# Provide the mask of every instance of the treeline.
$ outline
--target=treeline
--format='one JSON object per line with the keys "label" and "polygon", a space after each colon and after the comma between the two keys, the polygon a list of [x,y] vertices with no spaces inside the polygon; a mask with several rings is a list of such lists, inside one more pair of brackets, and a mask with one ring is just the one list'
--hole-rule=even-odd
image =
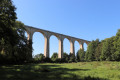
{"label": "treeline", "polygon": [[101,43],[97,38],[96,40],[91,42],[88,46],[88,48],[85,55],[85,61],[120,61],[120,29],[119,29],[115,36],[111,37],[112,38],[108,38],[106,39],[101,41]]}
{"label": "treeline", "polygon": [[33,57],[33,62],[36,63],[42,62],[42,63],[46,62],[50,62],[53,63],[51,62],[56,63],[66,63],[77,62],[77,60],[75,56],[76,55],[74,55],[70,53],[69,55],[66,53],[63,54],[63,58],[61,59],[58,58],[58,53],[54,52],[56,53],[52,53],[54,54],[50,57],[52,58],[45,58],[43,54],[42,53],[38,54]]}
{"label": "treeline", "polygon": [[22,63],[26,61],[26,62],[30,61],[31,57],[30,58],[30,53],[31,49],[29,44],[28,43],[27,39],[24,34],[25,34],[24,24],[18,21],[15,20],[17,19],[15,10],[16,10],[15,6],[13,5],[11,0],[0,0],[0,61],[1,65],[3,62],[3,64],[6,63]]}

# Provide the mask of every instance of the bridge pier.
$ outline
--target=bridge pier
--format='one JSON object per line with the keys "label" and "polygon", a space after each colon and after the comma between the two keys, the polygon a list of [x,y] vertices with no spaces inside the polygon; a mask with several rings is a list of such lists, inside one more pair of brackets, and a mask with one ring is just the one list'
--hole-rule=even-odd
{"label": "bridge pier", "polygon": [[84,49],[84,44],[83,46],[84,43],[83,42],[79,42],[80,46],[80,49]]}
{"label": "bridge pier", "polygon": [[47,33],[46,35],[44,35],[45,40],[44,49],[44,56],[47,58],[49,58],[49,41],[50,37]]}
{"label": "bridge pier", "polygon": [[75,55],[75,51],[74,44],[74,40],[70,40],[70,53]]}
{"label": "bridge pier", "polygon": [[58,54],[58,58],[63,58],[63,40],[61,39],[59,39],[59,49]]}

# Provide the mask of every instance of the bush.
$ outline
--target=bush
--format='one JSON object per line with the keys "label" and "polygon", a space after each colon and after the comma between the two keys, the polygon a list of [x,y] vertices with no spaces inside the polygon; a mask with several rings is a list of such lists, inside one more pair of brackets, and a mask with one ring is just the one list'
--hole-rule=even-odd
{"label": "bush", "polygon": [[57,62],[58,57],[58,53],[53,53],[52,58],[51,56],[51,60],[54,62]]}
{"label": "bush", "polygon": [[64,53],[63,54],[63,59],[60,61],[64,62],[68,62],[69,60],[69,56],[66,52]]}
{"label": "bush", "polygon": [[50,58],[44,58],[43,62],[52,62]]}
{"label": "bush", "polygon": [[77,60],[80,61],[84,61],[85,57],[85,53],[84,49],[80,49],[79,51],[78,49],[77,56]]}
{"label": "bush", "polygon": [[75,55],[70,53],[69,57],[69,61],[67,62],[71,63],[72,62],[76,62],[76,60]]}
{"label": "bush", "polygon": [[34,60],[38,62],[43,62],[44,58],[44,56],[41,52],[40,54],[38,54],[34,56]]}

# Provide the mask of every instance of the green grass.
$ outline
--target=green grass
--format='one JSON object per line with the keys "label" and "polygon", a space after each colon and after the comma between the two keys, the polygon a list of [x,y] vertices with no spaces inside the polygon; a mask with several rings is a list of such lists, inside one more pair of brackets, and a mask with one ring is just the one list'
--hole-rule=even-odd
{"label": "green grass", "polygon": [[18,65],[0,65],[0,80],[120,80],[120,62],[80,62],[78,63],[65,63],[61,64],[57,63],[46,63],[34,64]]}

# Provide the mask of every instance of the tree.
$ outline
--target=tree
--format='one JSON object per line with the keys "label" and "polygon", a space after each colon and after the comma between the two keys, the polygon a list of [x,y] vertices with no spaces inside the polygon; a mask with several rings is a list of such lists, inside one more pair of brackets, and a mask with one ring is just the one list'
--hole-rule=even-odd
{"label": "tree", "polygon": [[[6,63],[5,62],[9,63],[7,62],[12,63],[10,62],[15,63],[20,63],[27,62],[31,60],[31,54],[30,54],[32,49],[30,47],[30,43],[29,45],[26,37],[25,34],[24,24],[22,22],[18,21],[16,21],[13,26],[15,26],[14,31],[14,35],[16,36],[15,40],[16,38],[14,45],[15,46],[11,46],[11,44],[5,44],[5,39],[2,39],[1,42],[2,47],[0,48],[1,50],[1,55],[2,59],[0,61],[3,60],[2,62]],[[6,47],[9,47],[7,50]]]}
{"label": "tree", "polygon": [[51,58],[52,61],[55,62],[57,61],[58,57],[58,53],[55,52],[55,54],[54,52]]}
{"label": "tree", "polygon": [[84,61],[85,56],[85,52],[84,49],[80,49],[79,51],[78,49],[77,56],[77,60],[80,61]]}
{"label": "tree", "polygon": [[17,19],[15,11],[16,9],[14,5],[13,5],[11,0],[0,0],[0,61],[4,63],[7,62],[22,62],[27,61],[31,59],[29,56],[31,55],[30,52],[32,48],[31,49],[30,44],[31,44],[33,43],[28,44],[27,39],[24,34],[25,33],[24,24],[15,20]]}
{"label": "tree", "polygon": [[68,62],[69,60],[69,56],[65,51],[63,54],[63,62]]}
{"label": "tree", "polygon": [[16,42],[16,38],[17,36],[15,34],[16,32],[14,28],[15,28],[14,24],[16,19],[16,15],[15,10],[16,9],[13,5],[11,0],[0,0],[0,45],[2,45],[1,49],[0,50],[4,51],[2,50],[4,50],[5,53],[9,52],[9,50],[12,50],[7,47],[7,46],[11,47],[9,46],[13,47]]}
{"label": "tree", "polygon": [[44,57],[45,56],[41,53],[34,56],[35,61],[41,61],[39,62],[43,61]]}
{"label": "tree", "polygon": [[67,62],[75,62],[76,60],[76,58],[74,54],[70,53],[69,56],[69,61]]}
{"label": "tree", "polygon": [[100,61],[101,52],[102,48],[102,42],[100,42],[95,50],[95,59],[96,61]]}
{"label": "tree", "polygon": [[112,55],[114,51],[113,46],[114,39],[113,41],[114,37],[113,35],[113,37],[105,39],[105,41],[103,43],[102,52],[100,58],[101,60],[105,60],[109,61],[112,60]]}
{"label": "tree", "polygon": [[99,39],[94,40],[96,41],[93,40],[88,46],[85,56],[85,60],[88,61],[94,61],[95,59],[95,50],[97,47],[99,43]]}
{"label": "tree", "polygon": [[115,37],[114,38],[114,42],[113,43],[114,47],[114,51],[112,57],[112,59],[116,61],[120,61],[120,30],[119,28],[118,32],[117,32]]}
{"label": "tree", "polygon": [[16,31],[14,24],[15,24],[15,20],[17,19],[15,11],[16,9],[14,5],[13,5],[11,0],[0,0],[0,51],[2,58],[6,57],[6,56],[11,55],[8,57],[7,58],[11,59],[12,58],[10,57],[14,55],[12,54],[14,50],[13,51],[13,46],[14,48],[17,43],[17,39],[19,37],[15,34],[17,34]]}
{"label": "tree", "polygon": [[32,48],[30,48],[30,44],[31,46],[30,42],[28,45],[28,41],[26,35],[25,37],[25,33],[24,24],[22,22],[18,21],[16,21],[14,25],[16,28],[15,27],[16,31],[17,35],[16,33],[17,38],[16,41],[17,39],[16,43],[17,42],[13,48],[12,56],[11,56],[14,60],[16,62],[22,62],[27,61],[27,62],[31,60],[31,52]]}

